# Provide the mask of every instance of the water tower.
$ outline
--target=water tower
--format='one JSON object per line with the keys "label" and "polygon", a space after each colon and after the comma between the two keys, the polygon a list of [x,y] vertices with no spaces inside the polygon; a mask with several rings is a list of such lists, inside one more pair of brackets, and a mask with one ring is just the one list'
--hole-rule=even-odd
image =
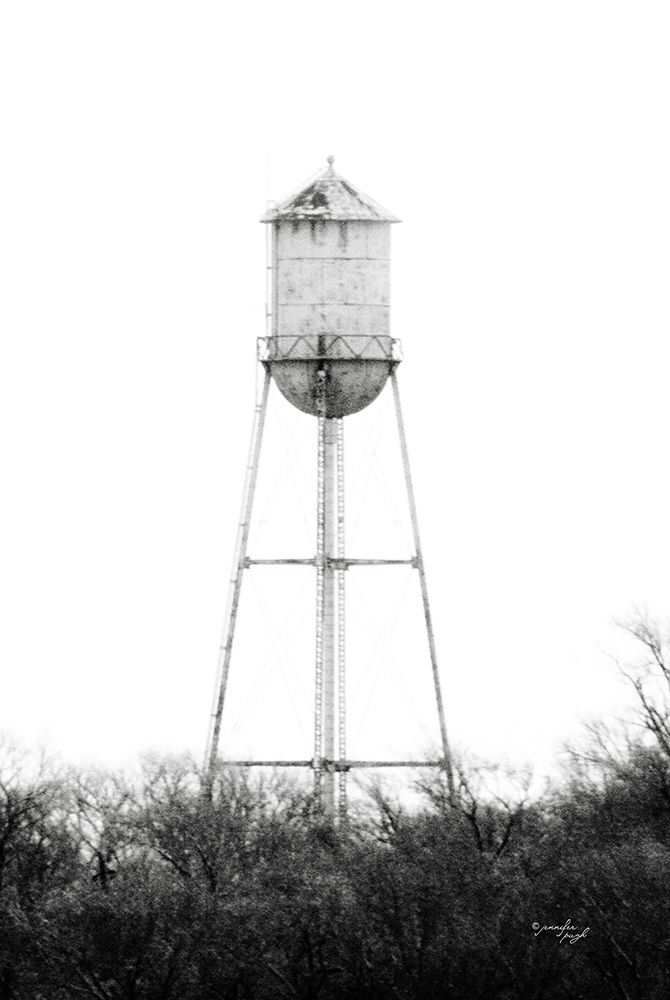
{"label": "water tower", "polygon": [[[328,813],[345,819],[347,772],[356,767],[407,767],[427,765],[425,761],[348,759],[346,749],[345,575],[351,568],[369,565],[409,564],[416,569],[420,585],[441,744],[441,759],[430,763],[445,770],[450,789],[453,779],[424,566],[396,373],[401,358],[399,342],[389,336],[390,226],[400,221],[334,171],[331,156],[326,170],[308,185],[269,211],[262,220],[270,227],[270,270],[269,335],[258,340],[258,358],[264,368],[264,383],[256,411],[248,466],[207,748],[206,766],[211,774],[217,760],[240,594],[245,572],[260,564],[308,564],[315,569],[314,746],[310,760],[230,760],[225,762],[238,767],[287,766],[312,769],[316,793]],[[405,559],[348,559],[345,546],[344,461],[343,419],[372,404],[390,379],[392,390],[415,550]],[[247,548],[269,390],[272,380],[289,403],[316,418],[317,526],[314,557],[307,559],[248,559]]]}

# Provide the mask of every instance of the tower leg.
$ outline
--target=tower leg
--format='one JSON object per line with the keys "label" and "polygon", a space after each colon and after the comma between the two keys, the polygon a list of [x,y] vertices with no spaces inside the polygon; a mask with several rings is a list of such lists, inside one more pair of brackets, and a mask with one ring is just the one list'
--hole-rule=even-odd
{"label": "tower leg", "polygon": [[446,728],[443,700],[437,661],[437,656],[426,579],[421,547],[415,500],[410,468],[408,451],[396,374],[395,369],[391,374],[391,379],[400,441],[404,473],[410,511],[417,568],[419,573],[421,590],[438,716],[440,730],[444,768],[446,775],[450,801],[455,802],[455,794],[452,763]]}
{"label": "tower leg", "polygon": [[256,404],[249,457],[245,479],[241,518],[239,526],[232,575],[230,582],[227,615],[219,655],[216,687],[205,759],[205,765],[210,786],[217,756],[221,725],[242,582],[257,476],[270,381],[270,371],[266,368],[260,401]]}

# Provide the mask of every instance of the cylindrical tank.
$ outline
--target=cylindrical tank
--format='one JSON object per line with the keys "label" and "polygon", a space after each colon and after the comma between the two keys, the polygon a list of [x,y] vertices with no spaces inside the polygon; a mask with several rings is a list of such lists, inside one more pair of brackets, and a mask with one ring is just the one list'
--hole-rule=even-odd
{"label": "cylindrical tank", "polygon": [[319,415],[319,383],[325,381],[325,417],[340,417],[360,411],[377,397],[399,356],[396,342],[389,336],[389,312],[390,224],[400,221],[334,171],[331,157],[327,169],[312,182],[268,213],[262,221],[272,225],[272,336],[263,341],[261,358],[269,367],[282,394],[301,411]]}

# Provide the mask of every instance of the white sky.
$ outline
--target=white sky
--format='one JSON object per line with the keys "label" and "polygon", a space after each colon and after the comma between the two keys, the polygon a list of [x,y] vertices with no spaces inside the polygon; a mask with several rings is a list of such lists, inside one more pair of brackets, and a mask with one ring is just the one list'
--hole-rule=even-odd
{"label": "white sky", "polygon": [[[480,755],[547,766],[558,742],[579,732],[579,719],[616,712],[627,697],[604,653],[619,643],[610,621],[640,604],[662,617],[668,612],[670,556],[668,434],[670,199],[670,9],[662,2],[303,3],[43,2],[8,0],[0,8],[0,665],[0,728],[71,758],[115,763],[145,748],[204,750],[254,399],[256,337],[264,333],[264,228],[257,223],[268,198],[282,198],[335,154],[336,169],[404,220],[393,232],[392,329],[405,348],[400,377],[452,740]],[[362,682],[372,715],[358,725],[374,735],[376,695]],[[291,415],[272,423],[292,437]]]}

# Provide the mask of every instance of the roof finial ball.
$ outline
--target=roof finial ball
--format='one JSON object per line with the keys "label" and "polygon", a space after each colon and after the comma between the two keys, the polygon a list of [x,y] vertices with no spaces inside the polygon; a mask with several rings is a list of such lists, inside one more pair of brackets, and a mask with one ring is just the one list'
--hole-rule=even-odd
{"label": "roof finial ball", "polygon": [[334,172],[334,163],[335,157],[332,155],[328,155],[327,160],[328,165],[330,173]]}

